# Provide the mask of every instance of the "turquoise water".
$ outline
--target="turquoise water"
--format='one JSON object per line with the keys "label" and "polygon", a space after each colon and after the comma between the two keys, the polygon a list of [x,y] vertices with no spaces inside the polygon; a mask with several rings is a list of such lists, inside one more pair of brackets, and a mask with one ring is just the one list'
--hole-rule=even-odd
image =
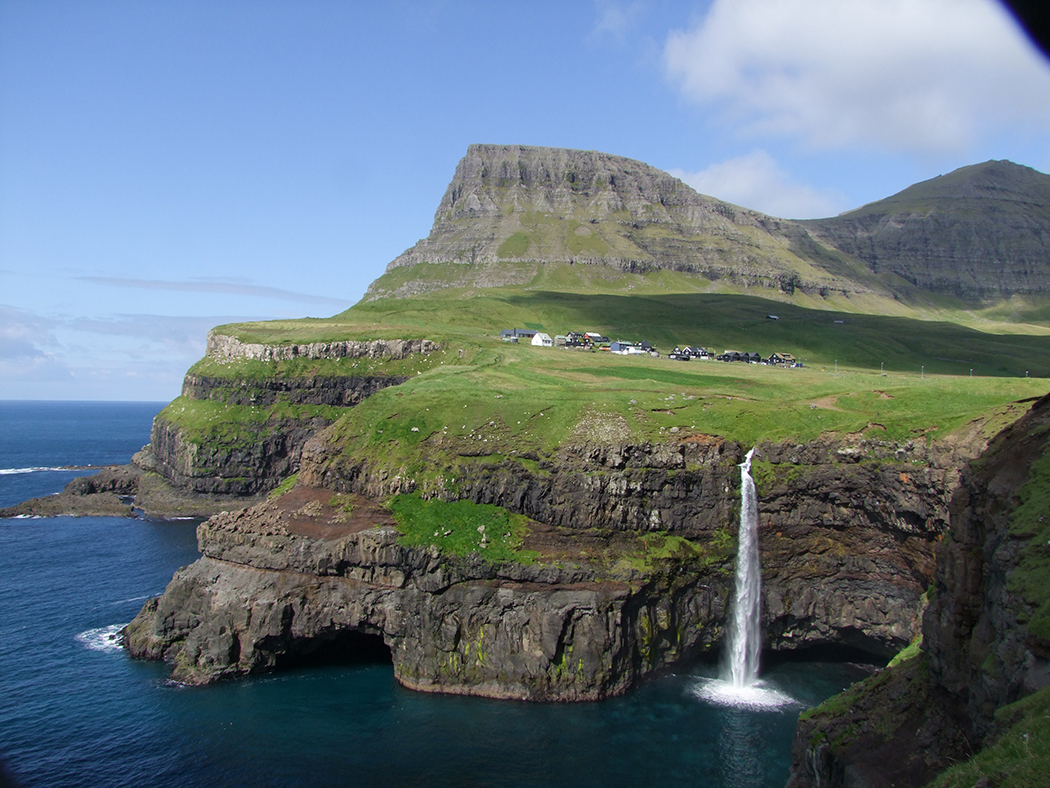
{"label": "turquoise water", "polygon": [[[787,779],[791,742],[798,711],[840,690],[862,673],[842,663],[791,662],[767,669],[763,680],[795,701],[762,710],[721,706],[708,700],[714,666],[701,665],[655,680],[624,697],[598,703],[543,705],[419,694],[398,687],[389,664],[329,665],[203,688],[184,688],[168,682],[164,665],[132,661],[113,643],[112,634],[134,616],[146,598],[161,593],[175,569],[196,559],[194,522],[97,518],[0,519],[0,755],[17,784],[29,786],[633,786],[640,784],[725,787],[782,786]],[[159,404],[57,403],[26,405],[0,402],[0,470],[124,461],[148,439],[149,421]],[[0,503],[60,490],[68,479],[67,472],[0,473]]]}

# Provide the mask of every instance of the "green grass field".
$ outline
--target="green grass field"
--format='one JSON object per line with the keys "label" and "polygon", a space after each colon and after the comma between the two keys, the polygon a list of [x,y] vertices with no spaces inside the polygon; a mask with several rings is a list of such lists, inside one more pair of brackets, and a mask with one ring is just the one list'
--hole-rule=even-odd
{"label": "green grass field", "polygon": [[[449,289],[417,297],[363,302],[333,318],[230,325],[217,329],[251,342],[284,343],[360,338],[427,338],[444,343],[441,351],[398,361],[364,360],[218,363],[207,358],[190,370],[198,374],[254,380],[271,376],[397,374],[411,378],[406,384],[380,392],[346,414],[332,430],[347,454],[389,468],[432,477],[451,463],[552,452],[568,440],[661,441],[699,432],[751,444],[764,440],[809,440],[823,433],[858,433],[889,440],[941,438],[981,419],[986,431],[1009,422],[1008,403],[1045,394],[1050,376],[1050,338],[1042,326],[988,321],[983,332],[957,322],[811,308],[749,296],[665,291],[684,287],[675,271],[634,278],[644,293],[623,292],[626,274],[597,266],[565,266],[545,273],[545,281],[558,277],[586,292],[558,292],[517,287],[494,288],[470,294]],[[677,345],[700,345],[712,349],[791,353],[805,364],[802,369],[636,357],[502,343],[500,329],[530,326],[554,335],[575,330],[599,331],[613,339],[648,340],[665,353]],[[602,293],[595,278],[611,277],[622,290]],[[981,323],[977,315],[952,313],[955,318]]]}
{"label": "green grass field", "polygon": [[[983,314],[956,307],[914,309],[899,305],[857,303],[863,299],[831,299],[817,303],[808,295],[782,301],[746,295],[697,292],[670,292],[684,275],[661,271],[645,277],[635,275],[637,288],[628,288],[621,279],[630,275],[612,272],[621,289],[604,293],[590,278],[602,273],[599,266],[575,266],[586,270],[575,279],[584,292],[506,287],[472,291],[445,290],[411,298],[365,301],[332,318],[235,324],[218,329],[247,341],[268,343],[324,341],[348,338],[427,338],[439,341],[478,342],[497,336],[502,328],[537,326],[553,336],[574,330],[601,332],[612,339],[647,340],[665,353],[677,345],[700,345],[719,352],[729,348],[768,355],[774,352],[790,352],[809,366],[861,368],[901,372],[975,376],[1050,377],[1050,328],[1038,322],[1020,323],[1010,319],[1043,318],[1045,310],[1030,303],[1000,304]],[[869,314],[870,309],[897,308],[891,314]]]}

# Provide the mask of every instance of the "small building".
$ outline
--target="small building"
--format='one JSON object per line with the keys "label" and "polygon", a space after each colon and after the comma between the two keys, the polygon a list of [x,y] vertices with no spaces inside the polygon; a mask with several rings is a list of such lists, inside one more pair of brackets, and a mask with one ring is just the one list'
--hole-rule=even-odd
{"label": "small building", "polygon": [[621,354],[625,355],[629,354],[633,346],[632,343],[619,340],[610,343],[609,350],[613,353]]}
{"label": "small building", "polygon": [[556,335],[554,338],[554,347],[563,347],[567,346],[568,342],[568,337],[565,335]]}
{"label": "small building", "polygon": [[610,340],[606,337],[598,333],[594,332],[586,332],[586,335],[592,344],[609,344]]}
{"label": "small building", "polygon": [[517,343],[522,338],[531,340],[537,333],[535,330],[512,328],[514,329],[505,329],[500,332],[500,338],[506,342]]}
{"label": "small building", "polygon": [[553,341],[548,334],[541,332],[536,332],[531,339],[531,343],[533,346],[544,347],[549,347],[553,346]]}
{"label": "small building", "polygon": [[772,365],[779,365],[792,366],[796,363],[796,359],[792,354],[786,353],[778,353],[774,352],[768,359],[768,363]]}
{"label": "small building", "polygon": [[688,361],[691,359],[691,355],[684,350],[678,347],[668,354],[669,360]]}

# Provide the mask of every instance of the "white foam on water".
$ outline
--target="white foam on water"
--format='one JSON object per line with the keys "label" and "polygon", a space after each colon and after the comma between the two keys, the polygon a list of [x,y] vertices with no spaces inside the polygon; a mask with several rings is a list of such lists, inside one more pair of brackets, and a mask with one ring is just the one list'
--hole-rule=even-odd
{"label": "white foam on water", "polygon": [[118,605],[127,603],[144,601],[151,598],[151,596],[157,596],[158,594],[148,595],[138,596],[126,599],[111,603],[113,605]]}
{"label": "white foam on water", "polygon": [[760,680],[742,687],[737,687],[730,681],[715,679],[701,679],[689,690],[693,695],[700,699],[717,706],[737,708],[753,711],[772,711],[791,706],[802,706],[803,704],[785,693],[767,685]]}
{"label": "white foam on water", "polygon": [[114,652],[122,650],[122,639],[120,633],[127,624],[117,624],[104,627],[90,629],[78,634],[75,639],[82,645],[90,650],[104,652]]}
{"label": "white foam on water", "polygon": [[0,475],[5,475],[26,474],[42,472],[58,472],[85,471],[96,470],[105,466],[83,465],[67,465],[65,466],[41,466],[18,468],[0,468]]}

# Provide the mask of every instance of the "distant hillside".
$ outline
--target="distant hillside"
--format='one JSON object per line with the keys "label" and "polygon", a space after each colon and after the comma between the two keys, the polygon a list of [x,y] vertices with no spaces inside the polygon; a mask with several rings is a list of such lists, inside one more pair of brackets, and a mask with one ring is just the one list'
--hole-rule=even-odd
{"label": "distant hillside", "polygon": [[969,300],[1050,293],[1050,176],[1008,161],[991,161],[966,167],[914,185],[893,196],[833,218],[800,222],[825,242],[864,261],[873,273],[890,272],[925,290],[950,294]]}
{"label": "distant hillside", "polygon": [[[523,146],[470,145],[437,209],[431,234],[389,264],[387,274],[370,287],[368,298],[411,295],[445,287],[486,287],[527,284],[544,263],[596,264],[635,274],[663,268],[712,280],[726,278],[746,286],[759,286],[791,292],[798,287],[808,292],[883,293],[887,288],[861,262],[817,242],[797,222],[785,221],[700,195],[673,176],[640,162],[597,152]],[[409,275],[397,269],[450,263],[457,267]]]}
{"label": "distant hillside", "polygon": [[[984,304],[1015,295],[1050,296],[1050,176],[1007,162],[987,162],[907,188],[899,194],[835,218],[799,222],[781,219],[702,196],[671,175],[640,162],[599,152],[523,146],[470,145],[440,203],[430,234],[390,263],[385,274],[370,286],[366,299],[410,296],[441,289],[540,285],[551,280],[552,266],[596,266],[622,274],[642,274],[663,270],[687,276],[691,289],[745,288],[753,294],[803,294],[820,298],[871,296],[882,303],[948,296]],[[581,273],[578,279],[593,282],[595,276]]]}

